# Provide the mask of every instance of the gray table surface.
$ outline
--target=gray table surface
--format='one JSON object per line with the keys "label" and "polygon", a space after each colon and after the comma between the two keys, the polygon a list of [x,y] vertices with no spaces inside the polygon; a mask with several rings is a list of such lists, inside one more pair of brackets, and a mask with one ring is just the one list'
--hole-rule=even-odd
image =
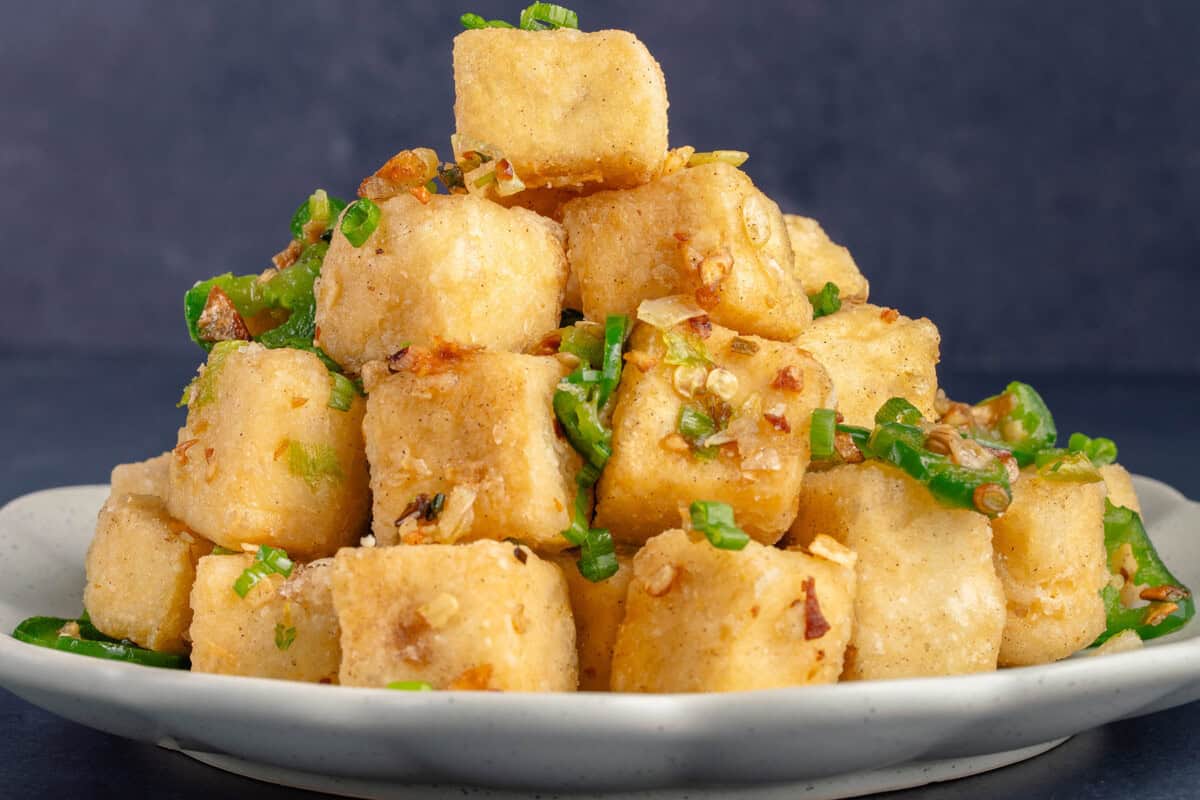
{"label": "gray table surface", "polygon": [[[64,484],[105,482],[112,464],[147,457],[170,446],[183,414],[173,406],[193,367],[187,360],[133,357],[96,358],[0,355],[0,418],[10,458],[0,461],[0,502],[34,490]],[[62,720],[0,690],[0,797],[185,798],[321,796],[274,787],[226,774],[150,745],[128,741]],[[1200,730],[1200,702],[1188,706],[1086,732],[1038,759],[979,776],[887,796],[898,798],[1092,798],[1108,800],[1200,797],[1200,763],[1191,730]],[[1064,435],[1076,430],[1114,437],[1122,449],[1121,459],[1131,470],[1166,480],[1193,498],[1200,497],[1200,472],[1195,459],[1200,437],[1192,415],[1200,385],[1198,377],[1060,375],[1025,375],[1046,397]],[[1009,376],[955,374],[941,376],[950,395],[974,400],[1001,388]],[[456,787],[420,792],[421,797],[487,795]]]}

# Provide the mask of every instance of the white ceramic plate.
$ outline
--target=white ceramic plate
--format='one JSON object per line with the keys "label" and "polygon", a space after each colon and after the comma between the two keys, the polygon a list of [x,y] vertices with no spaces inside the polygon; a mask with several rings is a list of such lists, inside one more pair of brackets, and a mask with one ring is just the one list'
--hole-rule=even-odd
{"label": "white ceramic plate", "polygon": [[[972,676],[860,683],[718,695],[513,694],[460,692],[407,693],[175,672],[80,657],[24,644],[0,635],[0,684],[33,703],[77,722],[123,736],[196,752],[207,762],[272,779],[365,796],[387,783],[449,782],[487,786],[587,790],[804,781],[790,792],[823,778],[821,797],[912,785],[1001,765],[1042,751],[1059,739],[1104,723],[1200,699],[1200,622],[1138,652]],[[42,614],[72,616],[80,613],[84,555],[107,487],[69,487],[26,495],[0,510],[0,630],[10,631],[22,618]],[[1138,478],[1137,483],[1150,533],[1177,577],[1200,588],[1200,506],[1160,482]]]}

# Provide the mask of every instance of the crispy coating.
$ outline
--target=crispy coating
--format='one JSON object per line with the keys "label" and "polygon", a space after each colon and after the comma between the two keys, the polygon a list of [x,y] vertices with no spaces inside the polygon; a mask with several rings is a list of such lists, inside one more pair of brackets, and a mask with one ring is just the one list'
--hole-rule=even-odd
{"label": "crispy coating", "polygon": [[506,209],[491,201],[470,195],[434,195],[426,205],[406,193],[380,203],[380,224],[361,247],[355,248],[337,229],[315,288],[318,344],[342,366],[357,373],[366,361],[385,358],[407,344],[430,344],[437,338],[499,350],[522,351],[558,324],[567,271],[560,225],[523,208]]}
{"label": "crispy coating", "polygon": [[[555,358],[475,350],[418,364],[393,374],[383,364],[370,365],[365,375],[369,395],[363,427],[373,495],[373,532],[380,546],[408,542],[449,542],[516,537],[541,549],[557,550],[569,545],[559,532],[568,527],[575,494],[574,480],[582,462],[568,443],[557,435],[551,397],[566,368]],[[445,507],[436,520],[420,520],[404,513],[421,494],[431,498],[440,493],[445,496]]]}
{"label": "crispy coating", "polygon": [[609,691],[611,668],[618,629],[624,617],[626,594],[633,574],[631,553],[617,551],[619,571],[602,582],[593,582],[583,577],[577,566],[578,552],[568,551],[553,558],[566,578],[576,631],[576,643],[579,662],[579,690],[584,691]]}
{"label": "crispy coating", "polygon": [[109,636],[129,639],[146,649],[181,654],[188,652],[187,632],[193,616],[188,599],[199,559],[212,550],[212,544],[193,534],[168,515],[160,497],[143,494],[112,495],[100,512],[95,533],[86,558],[87,583],[84,593],[84,605],[96,627]]}
{"label": "crispy coating", "polygon": [[855,585],[853,568],[794,550],[785,551],[751,542],[742,551],[721,550],[679,529],[652,538],[635,557],[625,616],[618,633],[612,669],[612,690],[631,692],[719,692],[836,682],[842,668],[843,656],[851,631]]}
{"label": "crispy coating", "polygon": [[665,159],[668,144],[667,93],[661,68],[642,43],[632,33],[614,30],[585,33],[573,30],[534,32],[494,29],[463,31],[454,40],[456,159],[469,148],[504,154],[528,188],[599,185],[609,188],[629,188],[649,181]]}
{"label": "crispy coating", "polygon": [[565,580],[556,565],[538,558],[531,550],[508,543],[481,541],[466,545],[426,545],[344,549],[334,560],[333,593],[341,628],[342,661],[339,676],[343,685],[381,687],[393,681],[426,681],[436,688],[517,691],[574,691],[577,684],[577,661],[571,612]]}
{"label": "crispy coating", "polygon": [[1115,506],[1128,508],[1140,514],[1141,506],[1129,472],[1122,465],[1114,463],[1100,467],[1099,471],[1106,486],[1108,500]]}
{"label": "crispy coating", "polygon": [[1013,501],[1006,513],[993,521],[997,569],[1006,591],[1008,612],[1000,658],[1001,666],[1016,666],[1046,663],[1062,659],[1090,645],[1106,628],[1106,615],[1100,592],[1109,579],[1103,524],[1105,484],[1045,480],[1027,472],[1014,486]]}
{"label": "crispy coating", "polygon": [[[701,408],[712,397],[707,388],[688,399],[677,387],[687,368],[666,364],[663,332],[639,322],[632,336],[613,416],[613,453],[598,484],[596,527],[609,528],[617,540],[637,545],[680,522],[680,516],[694,500],[722,501],[734,507],[739,525],[758,541],[771,545],[784,534],[796,513],[796,497],[809,461],[809,433],[812,410],[831,401],[831,385],[823,368],[805,352],[790,344],[754,337],[743,337],[716,325],[702,344],[715,365],[734,377],[734,392],[726,401],[732,415],[725,431],[737,440],[721,445],[714,458],[699,457],[680,443],[678,431],[681,408],[686,404]],[[756,350],[751,355],[733,351],[735,339]]]}
{"label": "crispy coating", "polygon": [[847,424],[873,427],[875,413],[884,402],[894,396],[906,397],[929,419],[935,419],[934,404],[938,388],[936,366],[940,359],[940,335],[932,322],[925,318],[914,320],[871,304],[846,305],[838,312],[815,320],[795,341],[798,346],[812,353],[827,369],[835,387],[838,409]]}
{"label": "crispy coating", "polygon": [[190,630],[193,642],[192,667],[194,671],[310,682],[336,683],[340,654],[338,621],[334,612],[330,583],[332,561],[324,559],[295,567],[291,576],[271,575],[255,585],[243,599],[233,588],[243,571],[253,563],[252,555],[214,555],[201,560],[190,601],[196,613]]}
{"label": "crispy coating", "polygon": [[794,254],[794,269],[805,293],[811,295],[821,290],[828,281],[838,286],[843,302],[866,302],[869,295],[869,283],[860,271],[847,248],[832,241],[818,222],[811,218],[790,214],[783,214]]}
{"label": "crispy coating", "polygon": [[992,534],[985,517],[972,511],[939,506],[925,487],[893,466],[868,462],[807,474],[800,496],[800,510],[787,541],[806,543],[821,533],[832,537],[858,553],[858,591],[855,609],[855,628],[842,680],[859,680],[952,675],[995,670],[1005,621],[1004,593],[993,564]]}
{"label": "crispy coating", "polygon": [[348,412],[328,407],[333,378],[313,353],[248,344],[218,362],[211,359],[193,391],[187,419],[170,462],[169,512],[201,535],[229,549],[239,549],[243,543],[265,544],[286,549],[294,558],[309,559],[330,555],[343,545],[357,542],[365,531],[369,509],[368,477],[361,427],[365,401],[356,396]]}
{"label": "crispy coating", "polygon": [[115,466],[111,472],[110,483],[111,499],[131,494],[154,496],[165,502],[169,488],[169,466],[172,453],[167,452],[143,461]]}
{"label": "crispy coating", "polygon": [[563,223],[568,235],[568,259],[580,283],[584,313],[589,319],[603,320],[606,314],[633,313],[642,300],[686,293],[708,310],[714,322],[741,332],[784,341],[796,337],[812,319],[812,308],[793,272],[793,253],[781,212],[740,170],[722,162],[682,170],[630,191],[602,192],[568,202],[563,208]]}

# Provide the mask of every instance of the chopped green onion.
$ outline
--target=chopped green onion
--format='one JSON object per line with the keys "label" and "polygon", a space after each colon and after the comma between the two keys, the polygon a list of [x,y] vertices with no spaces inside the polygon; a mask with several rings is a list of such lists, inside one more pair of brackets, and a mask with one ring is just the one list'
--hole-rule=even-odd
{"label": "chopped green onion", "polygon": [[602,421],[597,399],[599,387],[594,383],[582,384],[563,379],[558,385],[552,400],[555,413],[570,443],[588,462],[598,469],[602,469],[610,456],[612,433]]}
{"label": "chopped green onion", "polygon": [[588,501],[587,488],[579,480],[571,525],[560,534],[571,543],[581,548],[580,558],[577,562],[577,567],[581,575],[591,582],[600,582],[618,572],[619,564],[615,554],[615,545],[608,529],[595,529],[590,527],[587,511]]}
{"label": "chopped green onion", "polygon": [[1102,437],[1093,438],[1081,433],[1077,432],[1070,435],[1068,442],[1068,451],[1075,453],[1083,453],[1094,465],[1098,467],[1114,463],[1117,459],[1118,450],[1114,440]]}
{"label": "chopped green onion", "polygon": [[238,552],[219,545],[214,545],[210,555],[234,555],[239,554]]}
{"label": "chopped green onion", "polygon": [[336,484],[345,478],[335,447],[324,443],[306,444],[293,440],[287,440],[287,464],[289,473],[304,480],[312,491],[316,491],[321,481],[326,480]]}
{"label": "chopped green onion", "polygon": [[565,28],[578,29],[579,23],[577,13],[560,5],[541,2],[536,2],[521,11],[519,27],[524,30],[539,30],[551,28]]}
{"label": "chopped green onion", "polygon": [[749,159],[749,153],[743,151],[729,150],[716,150],[704,152],[695,152],[688,159],[687,166],[692,167],[715,163],[726,163],[738,168]]}
{"label": "chopped green onion", "polygon": [[814,319],[832,314],[841,309],[840,288],[832,282],[826,282],[820,291],[807,296],[813,308],[813,315]]}
{"label": "chopped green onion", "polygon": [[604,346],[602,365],[602,373],[599,383],[598,404],[602,409],[619,383],[622,369],[624,344],[629,330],[629,317],[625,315],[608,315],[605,323]]}
{"label": "chopped green onion", "polygon": [[812,412],[810,431],[810,442],[811,458],[819,460],[832,458],[835,452],[836,424],[836,412],[832,409],[817,409]]}
{"label": "chopped green onion", "polygon": [[697,335],[676,329],[671,329],[662,332],[666,353],[663,359],[664,364],[675,366],[710,366],[712,362],[702,339]]}
{"label": "chopped green onion", "polygon": [[426,682],[412,680],[414,681],[394,681],[387,684],[385,688],[392,690],[425,692],[423,691],[433,691],[433,686]]}
{"label": "chopped green onion", "polygon": [[733,509],[730,505],[721,502],[697,500],[691,503],[690,508],[691,523],[694,529],[703,533],[711,544],[719,549],[734,550],[741,550],[749,543],[750,537],[736,525]]}
{"label": "chopped green onion", "polygon": [[331,196],[323,189],[317,189],[298,207],[291,220],[290,229],[294,239],[303,243],[306,239],[304,228],[310,221],[318,223],[320,229],[312,232],[312,241],[316,240],[329,228],[331,224],[346,206],[346,202],[339,198]]}
{"label": "chopped green onion", "polygon": [[599,369],[603,366],[605,349],[604,331],[600,326],[593,323],[573,324],[563,327],[560,342],[559,351],[570,353],[578,357],[584,365],[593,369]]}
{"label": "chopped green onion", "polygon": [[1103,479],[1093,462],[1082,452],[1070,452],[1062,453],[1056,449],[1039,452],[1034,459],[1038,467],[1038,475],[1043,478],[1049,480],[1090,483],[1099,482]]}
{"label": "chopped green onion", "polygon": [[253,564],[244,570],[234,583],[234,591],[244,599],[253,587],[272,574],[278,574],[288,578],[291,574],[295,565],[288,556],[286,551],[266,545],[260,545]]}
{"label": "chopped green onion", "polygon": [[294,642],[296,637],[297,632],[295,627],[286,627],[281,623],[277,623],[275,627],[275,644],[277,648],[282,651],[288,650]]}
{"label": "chopped green onion", "polygon": [[677,431],[694,446],[703,445],[703,441],[717,432],[717,426],[713,419],[702,410],[692,404],[685,404],[680,409],[677,424]]}
{"label": "chopped green onion", "polygon": [[342,411],[349,411],[352,406],[355,397],[360,393],[352,380],[340,373],[330,373],[333,381],[327,407]]}
{"label": "chopped green onion", "polygon": [[923,415],[912,403],[901,397],[892,397],[883,404],[875,415],[875,422],[880,425],[892,422],[910,426],[919,425],[923,420]]}
{"label": "chopped green onion", "polygon": [[357,248],[362,246],[376,229],[380,221],[381,213],[379,206],[367,198],[361,198],[349,206],[342,217],[341,230],[343,234],[353,247]]}

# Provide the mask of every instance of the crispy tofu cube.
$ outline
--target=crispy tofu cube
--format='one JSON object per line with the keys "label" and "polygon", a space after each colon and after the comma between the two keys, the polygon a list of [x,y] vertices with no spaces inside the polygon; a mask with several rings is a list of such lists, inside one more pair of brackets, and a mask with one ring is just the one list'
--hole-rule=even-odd
{"label": "crispy tofu cube", "polygon": [[592,582],[582,576],[577,566],[577,554],[572,552],[559,554],[555,559],[567,581],[576,634],[576,642],[579,664],[579,690],[584,691],[609,691],[611,667],[618,628],[624,617],[626,594],[632,575],[632,553],[617,551],[619,571],[604,581]]}
{"label": "crispy tofu cube", "polygon": [[971,511],[940,506],[924,486],[891,465],[871,462],[807,474],[800,496],[800,510],[788,540],[804,544],[825,533],[858,554],[858,590],[855,608],[855,624],[842,680],[859,680],[953,675],[995,670],[1005,621],[1004,593],[993,565],[992,535],[986,517]]}
{"label": "crispy tofu cube", "polygon": [[335,559],[333,581],[334,600],[342,631],[340,680],[343,685],[381,687],[393,681],[425,681],[437,689],[525,691],[574,691],[577,684],[577,664],[572,617],[565,580],[557,566],[536,556],[530,549],[506,543],[482,541],[466,545],[426,545],[343,549]]}
{"label": "crispy tofu cube", "polygon": [[169,451],[158,456],[139,462],[118,465],[111,471],[110,486],[111,495],[115,498],[131,494],[148,495],[165,500],[169,486],[169,467],[171,456]]}
{"label": "crispy tofu cube", "polygon": [[[809,459],[809,432],[812,409],[831,403],[831,383],[821,366],[806,353],[791,344],[738,334],[714,325],[705,340],[692,332],[689,321],[665,332],[642,322],[634,329],[613,416],[613,453],[598,484],[596,527],[610,529],[617,540],[637,545],[678,523],[694,500],[722,501],[734,507],[740,527],[760,542],[771,545],[784,534],[796,513],[796,499]],[[700,448],[689,447],[678,431],[684,407],[703,412],[714,421],[728,419],[727,425]],[[713,363],[711,367],[670,364],[669,342],[686,342]]]}
{"label": "crispy tofu cube", "polygon": [[199,559],[212,550],[212,544],[192,534],[180,523],[169,516],[161,499],[153,496],[125,494],[111,497],[100,512],[95,533],[86,558],[87,583],[84,594],[84,605],[96,627],[111,637],[130,639],[146,649],[181,654],[188,652],[187,632],[192,618],[189,596]]}
{"label": "crispy tofu cube", "polygon": [[655,175],[665,159],[668,144],[667,93],[662,69],[643,44],[631,33],[613,30],[583,33],[572,29],[534,32],[495,28],[465,31],[455,38],[453,52],[456,135],[453,140],[456,160],[469,149],[507,157],[524,184],[529,188],[598,185],[613,188],[626,188],[645,183]]}
{"label": "crispy tofu cube", "polygon": [[1115,506],[1128,508],[1140,514],[1141,506],[1129,472],[1122,465],[1113,463],[1099,467],[1099,471],[1104,481],[1107,491],[1108,500]]}
{"label": "crispy tofu cube", "polygon": [[809,295],[819,292],[828,281],[838,286],[841,299],[846,302],[866,302],[869,295],[869,283],[859,270],[848,249],[833,242],[815,219],[785,213],[784,217],[793,251],[795,273],[801,284],[805,293]]}
{"label": "crispy tofu cube", "polygon": [[[556,358],[444,347],[430,351],[413,347],[395,374],[384,363],[371,363],[363,375],[369,395],[364,427],[373,498],[373,532],[378,544],[452,542],[515,537],[540,549],[558,550],[570,545],[559,533],[569,526],[575,495],[575,477],[583,462],[565,439],[557,436],[551,399],[565,368]],[[428,499],[444,496],[444,509],[437,515],[414,514],[421,495]]]}
{"label": "crispy tofu cube", "polygon": [[488,200],[468,195],[436,195],[425,205],[406,193],[380,203],[381,220],[364,245],[355,248],[339,230],[335,233],[315,289],[317,302],[316,319],[319,345],[342,366],[357,373],[366,361],[385,358],[408,344],[430,344],[438,338],[500,350],[520,351],[537,341],[545,331],[557,328],[567,271],[560,225],[524,208],[507,209]]}
{"label": "crispy tofu cube", "polygon": [[1060,660],[1090,645],[1106,628],[1106,613],[1100,593],[1110,578],[1104,542],[1105,484],[1045,480],[1029,470],[1015,483],[1012,503],[1004,514],[993,521],[996,567],[1006,592],[1008,613],[999,663],[1004,666],[1034,665]]}
{"label": "crispy tofu cube", "polygon": [[336,683],[340,659],[339,630],[331,592],[332,559],[323,559],[295,567],[289,578],[272,574],[254,585],[243,598],[233,588],[243,571],[254,563],[253,555],[213,555],[201,560],[190,599],[195,613],[191,628],[193,647],[191,659],[193,671],[321,683]]}
{"label": "crispy tofu cube", "polygon": [[618,633],[612,668],[612,690],[631,692],[719,692],[836,682],[841,671],[844,652],[851,635],[855,587],[853,554],[833,544],[841,563],[794,550],[786,551],[751,542],[741,551],[722,550],[679,529],[653,537],[635,557],[624,617]]}
{"label": "crispy tofu cube", "polygon": [[717,323],[743,333],[784,340],[796,337],[812,319],[812,307],[793,273],[793,252],[779,207],[759,191],[742,171],[722,162],[682,170],[630,191],[601,192],[569,202],[563,208],[563,223],[568,235],[568,258],[581,286],[583,311],[589,319],[603,320],[607,314],[633,313],[643,300],[678,294],[692,295]]}
{"label": "crispy tofu cube", "polygon": [[907,398],[929,419],[935,419],[934,404],[938,387],[936,369],[939,359],[940,335],[932,322],[924,318],[914,320],[900,315],[893,310],[867,304],[845,305],[839,312],[815,320],[794,342],[814,355],[828,370],[837,394],[837,406],[847,424],[873,427],[875,414],[883,403],[895,396]]}
{"label": "crispy tofu cube", "polygon": [[248,344],[240,347],[217,347],[191,389],[188,416],[171,460],[168,511],[197,533],[231,550],[244,544],[269,544],[303,560],[329,555],[342,546],[356,542],[365,531],[369,509],[368,477],[361,427],[365,401],[357,396],[348,412],[328,407],[333,378],[313,353]]}

